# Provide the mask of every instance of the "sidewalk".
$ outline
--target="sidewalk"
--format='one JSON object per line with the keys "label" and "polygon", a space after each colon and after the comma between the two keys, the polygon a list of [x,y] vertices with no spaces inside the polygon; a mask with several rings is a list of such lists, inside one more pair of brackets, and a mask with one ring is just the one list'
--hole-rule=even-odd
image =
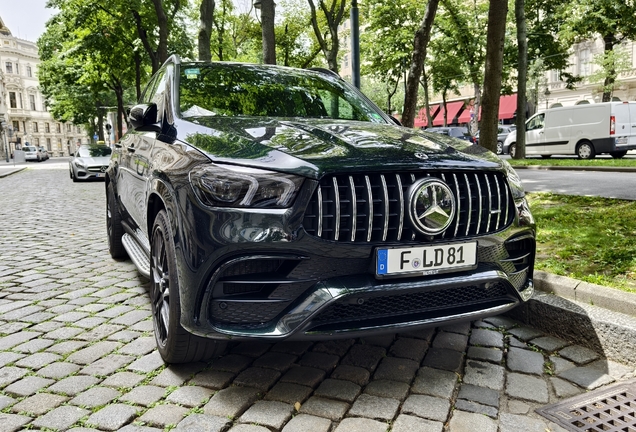
{"label": "sidewalk", "polygon": [[0,166],[0,178],[2,178],[21,171],[27,168],[21,164],[16,164],[15,167],[12,163],[11,165],[7,164],[6,166],[4,165]]}

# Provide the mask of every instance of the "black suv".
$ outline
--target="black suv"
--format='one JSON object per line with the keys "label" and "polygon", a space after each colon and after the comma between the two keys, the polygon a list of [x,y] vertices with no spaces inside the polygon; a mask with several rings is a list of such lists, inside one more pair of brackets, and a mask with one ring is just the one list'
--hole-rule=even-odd
{"label": "black suv", "polygon": [[528,299],[533,293],[532,275],[535,251],[535,227],[519,179],[509,164],[482,148],[441,135],[401,127],[353,87],[331,73],[254,64],[182,62],[173,55],[154,76],[130,114],[131,130],[116,144],[106,178],[108,241],[113,258],[129,257],[151,282],[150,294],[158,350],[166,362],[187,362],[208,358],[223,349],[227,340],[325,339],[404,331],[501,313]]}

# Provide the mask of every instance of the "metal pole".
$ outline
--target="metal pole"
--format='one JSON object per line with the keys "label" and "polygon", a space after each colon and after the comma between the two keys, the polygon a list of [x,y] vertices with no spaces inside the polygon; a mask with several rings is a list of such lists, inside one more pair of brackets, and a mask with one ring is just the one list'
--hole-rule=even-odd
{"label": "metal pole", "polygon": [[351,50],[352,54],[352,79],[353,85],[360,90],[360,49],[359,44],[360,40],[359,33],[359,14],[357,0],[352,0],[352,5],[350,13],[351,29],[351,42],[352,46]]}
{"label": "metal pole", "polygon": [[3,135],[3,141],[5,146],[6,158],[6,162],[9,163],[9,150],[7,138],[5,130],[3,129],[2,133]]}

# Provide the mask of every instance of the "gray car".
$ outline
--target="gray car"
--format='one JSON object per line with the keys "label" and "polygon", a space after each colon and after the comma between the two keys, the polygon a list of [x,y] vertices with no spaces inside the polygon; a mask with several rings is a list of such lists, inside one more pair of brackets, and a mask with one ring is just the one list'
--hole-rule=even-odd
{"label": "gray car", "polygon": [[75,182],[82,180],[99,179],[104,179],[106,170],[110,161],[112,151],[110,147],[102,145],[81,145],[71,158],[69,162],[69,170],[70,178]]}
{"label": "gray car", "polygon": [[[507,149],[508,148],[504,149],[504,144],[507,137],[509,133],[516,130],[516,125],[498,125],[497,145],[496,152],[499,155],[507,153]],[[479,144],[479,137],[480,131],[478,131],[475,137],[476,139],[476,144]]]}

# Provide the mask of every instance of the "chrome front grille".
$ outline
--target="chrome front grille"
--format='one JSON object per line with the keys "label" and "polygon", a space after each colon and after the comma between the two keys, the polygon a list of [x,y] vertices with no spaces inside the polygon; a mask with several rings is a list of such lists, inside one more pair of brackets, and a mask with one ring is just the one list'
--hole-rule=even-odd
{"label": "chrome front grille", "polygon": [[[453,239],[487,234],[499,231],[510,225],[514,219],[514,203],[503,174],[495,172],[431,172],[427,174],[361,174],[326,176],[320,182],[305,212],[303,223],[306,233],[322,239],[341,242],[374,242],[430,241],[434,239]],[[456,202],[456,214],[449,227],[444,233],[434,236],[427,236],[412,228],[408,215],[407,191],[412,184],[421,179],[429,176],[443,180],[453,192]]]}

